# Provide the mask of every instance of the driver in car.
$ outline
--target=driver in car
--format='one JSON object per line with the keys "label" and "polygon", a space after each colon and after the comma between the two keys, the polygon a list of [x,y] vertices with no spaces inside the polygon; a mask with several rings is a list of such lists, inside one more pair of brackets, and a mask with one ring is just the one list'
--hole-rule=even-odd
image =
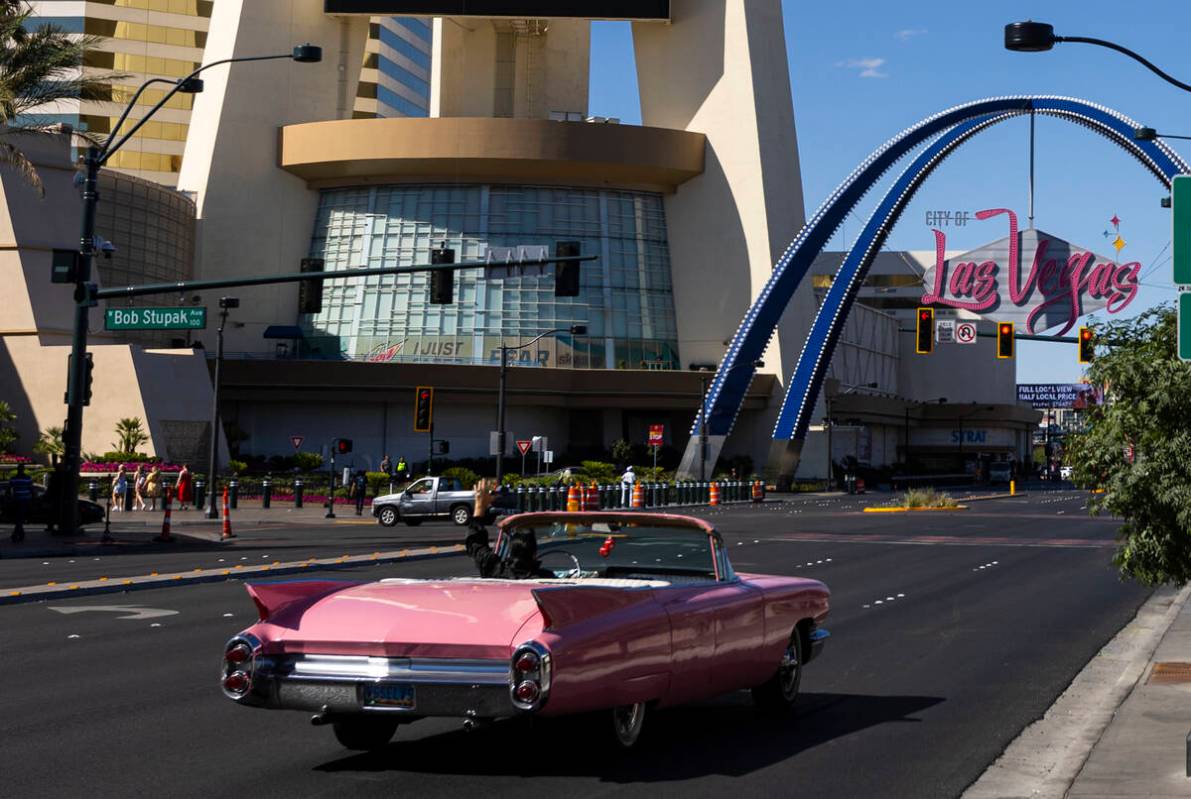
{"label": "driver in car", "polygon": [[481,523],[473,519],[469,526],[469,533],[464,541],[467,554],[475,561],[481,577],[511,579],[530,579],[542,577],[556,577],[555,573],[542,567],[536,556],[537,550],[536,539],[532,530],[513,532],[510,537],[507,557],[503,559],[490,547],[487,528]]}

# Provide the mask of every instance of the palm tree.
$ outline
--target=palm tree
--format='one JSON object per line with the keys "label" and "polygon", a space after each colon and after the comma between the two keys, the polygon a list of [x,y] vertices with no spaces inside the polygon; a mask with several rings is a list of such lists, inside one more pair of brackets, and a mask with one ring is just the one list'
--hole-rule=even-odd
{"label": "palm tree", "polygon": [[13,429],[12,424],[17,420],[17,414],[12,410],[10,405],[4,401],[0,401],[0,453],[9,453],[19,438],[19,434]]}
{"label": "palm tree", "polygon": [[34,452],[46,455],[56,455],[60,457],[64,455],[63,428],[56,426],[52,426],[41,432],[38,442],[34,444],[32,448]]}
{"label": "palm tree", "polygon": [[112,445],[119,453],[134,453],[139,446],[149,440],[149,436],[145,433],[142,422],[139,418],[134,417],[120,419],[115,430],[119,440]]}
{"label": "palm tree", "polygon": [[100,80],[81,72],[84,52],[98,41],[96,37],[70,35],[58,26],[45,23],[30,28],[31,6],[24,0],[0,0],[0,163],[14,167],[39,194],[44,196],[44,187],[35,167],[12,139],[13,134],[48,131],[54,123],[36,115],[54,113],[63,102],[84,99],[110,99],[110,79],[120,76],[110,75]]}

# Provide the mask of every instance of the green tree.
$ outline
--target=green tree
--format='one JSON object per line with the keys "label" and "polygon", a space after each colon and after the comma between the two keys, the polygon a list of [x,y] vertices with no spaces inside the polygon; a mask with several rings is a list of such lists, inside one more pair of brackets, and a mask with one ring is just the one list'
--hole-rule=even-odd
{"label": "green tree", "polygon": [[32,162],[23,154],[14,138],[14,134],[46,132],[53,123],[35,115],[61,113],[61,103],[81,99],[111,99],[110,79],[124,77],[112,74],[101,79],[80,72],[84,51],[96,43],[96,37],[73,37],[59,27],[51,24],[30,25],[32,10],[26,0],[0,0],[0,163],[14,167],[39,194],[45,194],[42,182]]}
{"label": "green tree", "polygon": [[1088,411],[1086,429],[1069,437],[1066,452],[1076,483],[1103,491],[1092,494],[1088,506],[1091,514],[1111,513],[1124,519],[1114,560],[1123,574],[1146,584],[1183,583],[1191,579],[1191,473],[1186,466],[1191,450],[1191,363],[1181,362],[1176,355],[1176,313],[1171,306],[1158,306],[1132,319],[1117,321],[1096,328],[1097,355],[1087,374],[1091,384],[1106,387],[1106,403]]}
{"label": "green tree", "polygon": [[136,417],[120,419],[115,429],[118,441],[112,444],[113,448],[121,453],[134,453],[140,445],[145,443],[150,439],[144,429],[142,421]]}
{"label": "green tree", "polygon": [[57,455],[60,457],[64,454],[63,427],[52,426],[41,432],[38,442],[34,444],[32,448],[34,452],[45,455]]}
{"label": "green tree", "polygon": [[0,400],[0,453],[7,453],[11,452],[19,438],[19,434],[14,428],[13,424],[17,418],[17,414],[12,410],[10,405],[6,402]]}

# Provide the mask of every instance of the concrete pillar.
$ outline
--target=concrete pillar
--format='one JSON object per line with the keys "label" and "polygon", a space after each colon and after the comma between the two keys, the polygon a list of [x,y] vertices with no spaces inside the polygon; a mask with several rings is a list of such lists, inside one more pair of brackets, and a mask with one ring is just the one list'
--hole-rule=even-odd
{"label": "concrete pillar", "polygon": [[[679,348],[683,363],[719,363],[740,319],[767,282],[774,264],[805,222],[781,5],[779,0],[673,0],[671,24],[634,23],[633,30],[644,125],[699,131],[707,136],[706,170],[665,199],[676,305],[684,310],[679,317]],[[749,449],[760,466],[768,456],[768,438],[784,392],[784,379],[793,369],[815,309],[809,284],[800,288],[766,352],[763,370],[779,376],[770,405],[750,435]],[[686,474],[699,474],[696,439],[687,449]],[[708,474],[724,442],[721,436],[710,437]]]}

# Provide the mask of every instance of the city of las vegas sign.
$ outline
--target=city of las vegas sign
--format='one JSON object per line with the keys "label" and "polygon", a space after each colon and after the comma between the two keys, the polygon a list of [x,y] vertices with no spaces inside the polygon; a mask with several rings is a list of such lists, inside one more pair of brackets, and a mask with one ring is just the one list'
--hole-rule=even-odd
{"label": "city of las vegas sign", "polygon": [[1126,308],[1137,295],[1141,263],[1134,261],[1122,263],[1034,228],[1019,231],[1016,213],[1006,208],[977,211],[974,216],[978,221],[1003,216],[1010,235],[955,257],[945,258],[946,234],[934,228],[936,262],[925,271],[922,304],[961,309],[1000,322],[1014,322],[1018,331],[1033,334],[1054,329],[1054,335],[1065,335],[1082,315],[1101,309],[1112,315]]}

